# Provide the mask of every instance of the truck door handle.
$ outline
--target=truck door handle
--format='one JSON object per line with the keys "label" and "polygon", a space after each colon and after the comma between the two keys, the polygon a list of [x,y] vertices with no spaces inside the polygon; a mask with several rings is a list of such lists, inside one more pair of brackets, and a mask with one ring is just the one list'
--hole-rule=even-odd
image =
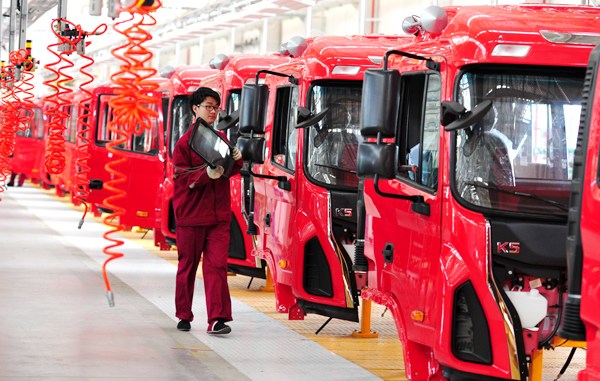
{"label": "truck door handle", "polygon": [[389,243],[386,243],[382,252],[384,258],[384,262],[387,263],[392,263],[393,261],[394,248],[393,244]]}
{"label": "truck door handle", "polygon": [[269,227],[270,227],[271,221],[271,217],[270,213],[267,213],[263,220],[264,220],[266,226]]}

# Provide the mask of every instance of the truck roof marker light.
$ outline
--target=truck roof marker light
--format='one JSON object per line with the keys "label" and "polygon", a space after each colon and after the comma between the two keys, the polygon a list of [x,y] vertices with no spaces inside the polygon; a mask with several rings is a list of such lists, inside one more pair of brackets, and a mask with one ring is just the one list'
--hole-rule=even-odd
{"label": "truck roof marker light", "polygon": [[333,70],[332,69],[332,74],[345,75],[354,75],[358,74],[360,70],[360,66],[343,66],[339,65],[341,66],[335,66]]}
{"label": "truck roof marker light", "polygon": [[280,48],[280,53],[285,56],[296,57],[301,56],[307,48],[308,44],[305,38],[298,36],[294,36],[288,41],[282,44]]}
{"label": "truck roof marker light", "polygon": [[409,34],[418,35],[424,32],[435,34],[440,34],[445,29],[448,24],[448,17],[446,11],[441,7],[433,5],[424,9],[420,17],[415,15],[405,18],[402,23],[402,28],[405,33]]}
{"label": "truck roof marker light", "polygon": [[368,59],[373,63],[377,65],[380,65],[383,60],[384,59],[380,56],[368,56]]}
{"label": "truck roof marker light", "polygon": [[209,63],[209,67],[213,69],[223,70],[229,62],[230,60],[228,56],[224,54],[218,54],[218,55],[211,59]]}
{"label": "truck roof marker light", "polygon": [[568,44],[589,45],[596,45],[600,44],[600,34],[590,33],[568,33],[543,30],[539,32],[545,40],[554,43]]}
{"label": "truck roof marker light", "polygon": [[491,56],[498,57],[523,57],[527,56],[532,46],[527,45],[511,44],[497,44],[491,52]]}
{"label": "truck roof marker light", "polygon": [[175,68],[172,66],[168,65],[164,67],[163,68],[160,72],[160,76],[167,79],[171,77],[175,71]]}

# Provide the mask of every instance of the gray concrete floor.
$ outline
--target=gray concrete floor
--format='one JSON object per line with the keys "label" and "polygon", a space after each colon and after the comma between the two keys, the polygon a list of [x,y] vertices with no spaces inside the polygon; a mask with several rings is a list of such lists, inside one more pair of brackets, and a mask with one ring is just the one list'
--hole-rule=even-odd
{"label": "gray concrete floor", "polygon": [[81,213],[56,200],[46,192],[26,184],[23,188],[11,188],[0,194],[0,326],[0,380],[241,380],[368,380],[379,379],[372,374],[297,334],[271,318],[238,301],[233,301],[234,312],[233,333],[224,337],[214,337],[206,334],[203,287],[198,281],[194,306],[197,322],[190,332],[177,332],[173,304],[175,267],[139,247],[124,245],[125,257],[110,262],[108,266],[116,306],[109,308],[100,267],[106,257],[102,250],[106,243],[101,236],[107,229],[104,225],[89,221],[77,230]]}

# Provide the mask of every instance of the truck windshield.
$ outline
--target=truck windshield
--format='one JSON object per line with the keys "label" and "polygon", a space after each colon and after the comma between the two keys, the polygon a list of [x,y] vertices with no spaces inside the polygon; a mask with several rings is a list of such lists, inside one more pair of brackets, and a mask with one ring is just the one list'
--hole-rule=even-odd
{"label": "truck windshield", "polygon": [[311,111],[316,114],[327,108],[328,112],[324,118],[317,124],[308,128],[308,139],[306,152],[307,174],[314,181],[326,187],[345,188],[358,188],[358,178],[356,174],[356,160],[358,145],[362,140],[359,128],[359,120],[362,89],[360,81],[347,81],[342,83],[338,82],[322,83],[312,87],[309,96]]}
{"label": "truck windshield", "polygon": [[542,70],[538,68],[502,72],[495,69],[480,68],[462,73],[459,83],[458,101],[468,109],[485,100],[493,101],[492,108],[480,123],[456,133],[455,183],[459,196],[468,203],[480,207],[511,212],[537,214],[566,215],[573,165],[573,159],[580,118],[584,72],[580,70]]}

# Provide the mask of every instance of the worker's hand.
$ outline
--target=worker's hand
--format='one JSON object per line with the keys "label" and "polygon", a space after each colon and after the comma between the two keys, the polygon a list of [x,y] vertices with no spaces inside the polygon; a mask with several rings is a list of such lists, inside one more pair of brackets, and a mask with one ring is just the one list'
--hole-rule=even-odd
{"label": "worker's hand", "polygon": [[242,157],[241,153],[237,147],[234,147],[233,152],[233,156],[232,156],[235,161],[240,160]]}
{"label": "worker's hand", "polygon": [[214,180],[215,180],[221,177],[224,172],[224,168],[221,166],[217,166],[217,167],[213,169],[209,167],[207,167],[207,173],[210,178]]}

